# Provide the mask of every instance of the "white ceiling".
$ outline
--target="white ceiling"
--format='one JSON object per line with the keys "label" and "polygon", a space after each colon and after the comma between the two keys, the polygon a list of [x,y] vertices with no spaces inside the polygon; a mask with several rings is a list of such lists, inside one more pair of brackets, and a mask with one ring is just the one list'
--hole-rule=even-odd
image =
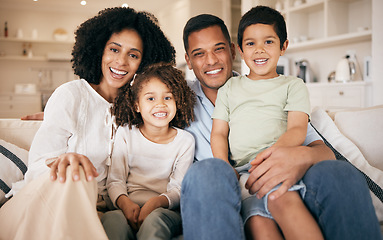
{"label": "white ceiling", "polygon": [[168,6],[166,5],[182,0],[87,0],[87,5],[83,6],[80,4],[81,0],[40,0],[36,1],[30,0],[0,0],[0,8],[23,8],[33,10],[65,11],[82,12],[90,13],[94,14],[103,9],[109,7],[121,6],[123,3],[127,3],[131,7],[137,10],[145,10],[151,12],[155,14],[162,8]]}

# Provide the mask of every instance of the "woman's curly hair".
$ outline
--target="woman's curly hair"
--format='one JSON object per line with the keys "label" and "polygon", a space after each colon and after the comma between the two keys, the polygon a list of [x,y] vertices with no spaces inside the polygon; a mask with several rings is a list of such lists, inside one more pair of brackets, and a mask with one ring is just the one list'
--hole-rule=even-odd
{"label": "woman's curly hair", "polygon": [[194,114],[195,94],[189,87],[181,71],[177,69],[170,64],[166,63],[158,63],[148,66],[141,74],[137,74],[131,85],[125,93],[124,97],[126,101],[121,101],[119,104],[114,106],[114,113],[116,117],[116,122],[118,126],[128,124],[129,128],[133,126],[139,127],[143,122],[141,114],[136,111],[136,105],[138,101],[140,92],[142,89],[144,84],[150,81],[151,79],[156,78],[162,81],[169,89],[173,95],[176,105],[176,112],[175,116],[169,124],[169,126],[173,127],[183,128],[190,125],[191,122],[194,121]]}
{"label": "woman's curly hair", "polygon": [[76,41],[72,53],[72,66],[75,74],[89,82],[95,84],[99,84],[102,75],[101,64],[104,49],[107,42],[114,33],[118,33],[125,29],[131,29],[136,31],[141,37],[143,44],[143,55],[142,60],[137,72],[141,72],[144,67],[151,64],[163,61],[164,62],[175,63],[175,50],[160,28],[156,23],[156,19],[152,14],[145,12],[138,12],[131,8],[119,7],[114,8],[108,8],[101,11],[94,17],[89,19],[80,25],[75,34]]}

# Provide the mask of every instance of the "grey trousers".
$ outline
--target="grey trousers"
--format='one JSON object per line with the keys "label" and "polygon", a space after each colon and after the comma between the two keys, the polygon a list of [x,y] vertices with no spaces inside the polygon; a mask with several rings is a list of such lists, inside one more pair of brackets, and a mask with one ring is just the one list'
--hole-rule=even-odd
{"label": "grey trousers", "polygon": [[162,208],[158,208],[151,212],[144,221],[137,233],[134,232],[129,225],[122,211],[120,210],[115,210],[107,212],[101,217],[101,221],[109,239],[112,240],[136,240],[154,240],[158,239],[159,240],[170,239],[181,234],[182,228],[180,212]]}

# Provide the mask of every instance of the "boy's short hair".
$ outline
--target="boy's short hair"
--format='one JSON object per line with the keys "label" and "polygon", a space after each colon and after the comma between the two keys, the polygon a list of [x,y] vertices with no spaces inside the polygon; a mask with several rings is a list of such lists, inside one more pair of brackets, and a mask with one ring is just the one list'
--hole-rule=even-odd
{"label": "boy's short hair", "polygon": [[238,31],[238,37],[237,41],[240,48],[242,50],[243,33],[248,26],[255,24],[262,24],[273,25],[274,29],[280,40],[280,48],[282,49],[284,43],[287,39],[287,35],[286,24],[284,18],[281,13],[274,9],[266,6],[256,6],[251,9],[246,13],[242,17],[239,24]]}
{"label": "boy's short hair", "polygon": [[224,36],[229,43],[231,43],[230,36],[227,27],[224,22],[223,20],[216,16],[209,14],[200,14],[189,19],[184,28],[183,33],[183,39],[185,51],[187,53],[189,47],[188,38],[191,33],[213,26],[219,26],[221,29]]}

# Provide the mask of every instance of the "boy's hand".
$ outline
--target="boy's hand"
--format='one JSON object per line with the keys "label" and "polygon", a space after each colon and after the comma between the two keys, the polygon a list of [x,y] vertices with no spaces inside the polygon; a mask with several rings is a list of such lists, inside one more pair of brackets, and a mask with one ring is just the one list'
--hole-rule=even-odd
{"label": "boy's hand", "polygon": [[141,209],[140,209],[139,205],[130,200],[128,196],[124,195],[120,195],[117,199],[117,205],[123,212],[128,222],[128,223],[136,233],[139,229],[139,221],[138,221]]}

